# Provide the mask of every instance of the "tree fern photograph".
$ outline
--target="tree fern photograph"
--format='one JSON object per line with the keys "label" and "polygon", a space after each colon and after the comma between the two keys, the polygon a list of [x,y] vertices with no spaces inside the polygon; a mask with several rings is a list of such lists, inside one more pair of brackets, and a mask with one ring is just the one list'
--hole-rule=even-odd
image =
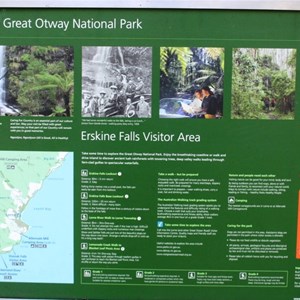
{"label": "tree fern photograph", "polygon": [[73,115],[74,101],[74,51],[72,47],[34,46],[0,46],[0,116],[38,116],[61,117],[69,117]]}
{"label": "tree fern photograph", "polygon": [[219,48],[176,47],[160,47],[160,118],[222,118],[223,114],[223,97],[224,75],[224,48]]}
{"label": "tree fern photograph", "polygon": [[231,115],[232,119],[252,119],[275,120],[293,120],[295,117],[295,92],[296,70],[296,49],[249,48],[234,48],[233,53],[232,90]]}

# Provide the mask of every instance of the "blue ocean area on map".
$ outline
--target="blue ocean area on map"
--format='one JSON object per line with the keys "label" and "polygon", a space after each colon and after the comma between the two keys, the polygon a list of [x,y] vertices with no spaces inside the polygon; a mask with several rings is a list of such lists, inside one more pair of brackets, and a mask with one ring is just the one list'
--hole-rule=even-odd
{"label": "blue ocean area on map", "polygon": [[[28,204],[21,216],[21,221],[29,225],[29,229],[23,237],[20,244],[14,247],[10,253],[0,255],[0,272],[10,271],[11,277],[8,276],[10,282],[62,283],[74,283],[74,277],[73,222],[73,153],[68,153],[64,161],[60,167],[56,169],[44,180],[42,188],[35,194]],[[0,281],[7,281],[1,275]]]}

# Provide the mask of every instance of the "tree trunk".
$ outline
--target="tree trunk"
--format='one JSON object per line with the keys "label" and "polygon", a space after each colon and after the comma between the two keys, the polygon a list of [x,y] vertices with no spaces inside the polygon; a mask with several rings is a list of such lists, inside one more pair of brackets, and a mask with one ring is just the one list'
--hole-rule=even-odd
{"label": "tree trunk", "polygon": [[66,116],[68,116],[69,118],[70,114],[70,95],[69,93],[65,93],[63,97],[65,108],[66,112]]}

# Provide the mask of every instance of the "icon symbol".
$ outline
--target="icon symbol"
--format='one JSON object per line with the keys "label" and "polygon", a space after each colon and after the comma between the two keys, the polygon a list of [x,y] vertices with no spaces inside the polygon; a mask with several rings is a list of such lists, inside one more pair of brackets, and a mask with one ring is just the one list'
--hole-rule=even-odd
{"label": "icon symbol", "polygon": [[235,202],[235,197],[234,196],[230,196],[229,198],[228,196],[228,203],[230,204],[234,204]]}
{"label": "icon symbol", "polygon": [[91,277],[92,273],[91,275],[91,270],[84,270],[84,277]]}
{"label": "icon symbol", "polygon": [[88,214],[81,214],[81,220],[83,221],[87,221],[88,219]]}
{"label": "icon symbol", "polygon": [[242,280],[247,280],[247,273],[245,272],[240,272],[239,275],[239,279]]}
{"label": "icon symbol", "polygon": [[160,220],[158,221],[157,222],[157,227],[159,228],[163,228],[164,226],[164,222]]}
{"label": "icon symbol", "polygon": [[88,243],[81,243],[81,250],[88,250]]}
{"label": "icon symbol", "polygon": [[88,176],[88,170],[86,169],[82,169],[81,172],[81,176],[86,176],[84,177]]}
{"label": "icon symbol", "polygon": [[143,271],[136,271],[136,278],[143,278]]}
{"label": "icon symbol", "polygon": [[195,272],[188,272],[188,279],[195,279],[196,277],[196,276]]}
{"label": "icon symbol", "polygon": [[88,193],[86,192],[81,192],[81,199],[88,199]]}

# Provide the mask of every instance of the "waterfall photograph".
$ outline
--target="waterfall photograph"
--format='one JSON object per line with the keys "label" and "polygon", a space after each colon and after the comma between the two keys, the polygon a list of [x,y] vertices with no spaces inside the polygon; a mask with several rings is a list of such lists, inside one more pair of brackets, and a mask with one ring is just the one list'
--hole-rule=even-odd
{"label": "waterfall photograph", "polygon": [[82,47],[82,117],[114,117],[137,118],[151,118],[152,86],[152,48],[146,47],[112,47],[103,46],[99,47]]}
{"label": "waterfall photograph", "polygon": [[74,51],[72,47],[34,46],[0,46],[0,116],[34,116],[69,117],[73,115],[74,67]]}
{"label": "waterfall photograph", "polygon": [[193,118],[220,119],[223,115],[223,96],[224,74],[224,48],[176,47],[160,47],[160,118]]}
{"label": "waterfall photograph", "polygon": [[233,53],[232,88],[231,115],[232,119],[252,119],[275,120],[293,120],[295,117],[295,93],[296,71],[296,49],[249,48],[234,48]]}

